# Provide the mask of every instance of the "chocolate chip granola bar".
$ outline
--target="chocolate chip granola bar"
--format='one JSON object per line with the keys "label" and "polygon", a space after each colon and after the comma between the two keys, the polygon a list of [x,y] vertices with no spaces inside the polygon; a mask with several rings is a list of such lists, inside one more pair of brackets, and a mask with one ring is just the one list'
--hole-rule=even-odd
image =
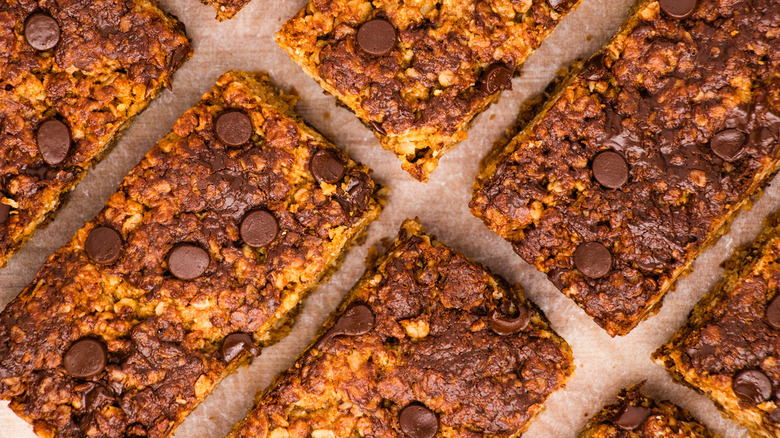
{"label": "chocolate chip granola bar", "polygon": [[780,126],[780,53],[777,49],[780,23],[780,4],[771,0],[701,0],[695,1],[641,0],[618,34],[600,51],[573,72],[530,124],[505,146],[488,157],[475,184],[472,212],[508,241],[522,258],[535,266],[611,335],[624,335],[660,308],[662,297],[691,266],[695,257],[725,233],[731,220],[769,180],[778,169]]}
{"label": "chocolate chip granola bar", "polygon": [[298,304],[337,264],[340,257],[382,209],[377,187],[365,166],[355,163],[305,124],[291,110],[296,98],[278,92],[263,73],[230,72],[222,76],[210,93],[176,122],[171,133],[161,140],[128,175],[101,212],[48,260],[34,280],[0,315],[0,398],[10,400],[10,408],[32,424],[40,437],[167,437],[225,375],[286,333]]}
{"label": "chocolate chip granola bar", "polygon": [[780,435],[780,330],[780,295],[777,294],[780,282],[780,215],[767,220],[767,226],[751,248],[740,248],[726,265],[727,270],[718,285],[698,303],[687,322],[670,340],[654,354],[654,360],[665,367],[677,381],[688,385],[708,395],[727,416],[747,428],[754,437],[775,437]]}
{"label": "chocolate chip granola bar", "polygon": [[367,0],[312,0],[276,34],[277,41],[306,72],[372,129],[384,147],[401,158],[403,168],[419,181],[427,181],[443,153],[465,138],[471,120],[496,100],[502,90],[511,89],[511,80],[526,60],[556,26],[582,0],[533,0],[509,2],[481,0],[442,1],[438,0],[371,2]]}
{"label": "chocolate chip granola bar", "polygon": [[0,267],[30,238],[38,227],[45,224],[90,167],[105,156],[134,116],[141,112],[170,82],[173,73],[192,52],[182,24],[159,9],[154,2],[143,0],[76,0],[64,2],[24,0],[0,3]]}
{"label": "chocolate chip granola bar", "polygon": [[424,233],[419,221],[406,220],[395,243],[370,267],[326,325],[315,343],[257,399],[257,403],[244,421],[235,426],[228,438],[398,436],[417,438],[468,436],[511,437],[524,431],[552,392],[564,386],[574,370],[570,347],[551,330],[541,312],[525,298],[519,286],[510,288],[503,280]]}

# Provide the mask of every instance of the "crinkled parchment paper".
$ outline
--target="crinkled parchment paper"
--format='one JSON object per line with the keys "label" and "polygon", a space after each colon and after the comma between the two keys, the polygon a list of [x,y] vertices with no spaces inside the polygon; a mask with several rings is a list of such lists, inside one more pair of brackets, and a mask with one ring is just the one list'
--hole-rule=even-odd
{"label": "crinkled parchment paper", "polygon": [[[277,373],[287,368],[314,335],[321,323],[363,272],[366,252],[383,238],[393,238],[404,218],[418,216],[428,231],[513,282],[524,284],[527,295],[543,309],[555,330],[572,345],[578,367],[567,389],[554,394],[525,436],[536,438],[575,437],[593,413],[614,399],[620,388],[647,379],[646,394],[668,399],[688,409],[714,431],[727,438],[747,438],[746,432],[720,415],[709,399],[672,382],[666,372],[650,360],[650,356],[683,322],[696,301],[712,287],[722,274],[720,264],[736,246],[749,243],[759,230],[763,218],[780,206],[780,188],[774,183],[751,211],[742,212],[732,227],[733,231],[696,261],[693,272],[666,299],[662,311],[624,338],[612,339],[543,276],[513,253],[509,244],[491,232],[469,213],[467,206],[480,159],[514,121],[522,101],[542,91],[557,71],[578,57],[588,57],[615,32],[629,10],[633,0],[585,0],[578,10],[570,14],[525,66],[523,76],[514,80],[514,91],[504,93],[500,101],[476,119],[466,141],[447,154],[427,185],[418,183],[401,170],[399,160],[381,148],[371,133],[349,111],[336,107],[333,97],[327,96],[273,43],[272,34],[308,0],[253,0],[233,21],[216,22],[213,9],[193,0],[160,0],[161,5],[184,21],[194,44],[195,56],[175,75],[172,92],[165,92],[129,129],[118,146],[74,191],[69,202],[49,227],[39,231],[31,242],[0,271],[0,307],[5,306],[26,286],[45,259],[99,211],[125,175],[170,128],[175,120],[207,91],[220,74],[230,69],[268,70],[278,87],[301,94],[298,110],[308,121],[356,159],[370,165],[377,180],[390,189],[388,206],[379,220],[370,227],[366,244],[352,250],[341,269],[309,298],[290,336],[263,352],[262,356],[224,381],[180,427],[175,437],[212,438],[222,437],[251,407],[256,391],[263,389]],[[2,402],[0,406],[0,438],[33,438],[32,429]]]}

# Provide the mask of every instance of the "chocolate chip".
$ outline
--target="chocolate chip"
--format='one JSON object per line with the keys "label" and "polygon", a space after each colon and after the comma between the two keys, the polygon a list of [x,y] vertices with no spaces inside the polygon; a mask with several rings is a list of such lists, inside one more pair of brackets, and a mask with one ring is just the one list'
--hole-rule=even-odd
{"label": "chocolate chip", "polygon": [[0,225],[4,224],[8,218],[10,214],[11,208],[9,205],[0,203]]}
{"label": "chocolate chip", "polygon": [[571,5],[572,0],[547,0],[548,5],[552,8],[556,10],[559,10],[565,6],[567,7]]}
{"label": "chocolate chip", "polygon": [[222,344],[221,350],[223,359],[227,362],[231,362],[243,352],[246,352],[256,357],[260,355],[261,351],[255,344],[251,336],[247,333],[232,333],[225,338]]}
{"label": "chocolate chip", "polygon": [[734,376],[732,384],[733,390],[741,400],[747,403],[758,404],[768,400],[772,394],[772,382],[764,373],[756,369],[741,370]]}
{"label": "chocolate chip", "polygon": [[604,54],[599,54],[593,56],[584,63],[579,75],[582,78],[591,81],[597,81],[603,79],[607,73],[604,63]]}
{"label": "chocolate chip", "polygon": [[623,156],[615,151],[608,150],[599,153],[594,158],[592,164],[592,169],[594,177],[600,184],[608,188],[616,189],[621,187],[627,183],[629,175],[629,168],[627,163]]}
{"label": "chocolate chip", "polygon": [[612,256],[609,250],[602,244],[598,242],[588,242],[580,245],[575,251],[574,256],[574,263],[576,267],[581,273],[590,278],[595,279],[601,278],[608,274],[612,266]]}
{"label": "chocolate chip", "polygon": [[54,48],[58,43],[60,39],[60,27],[57,21],[49,15],[44,13],[36,13],[28,17],[25,22],[24,33],[25,40],[30,46],[39,51],[46,51]]}
{"label": "chocolate chip", "polygon": [[752,131],[748,137],[748,141],[749,143],[758,147],[766,147],[770,145],[773,141],[774,137],[771,132],[768,128],[761,126],[763,127],[758,127]]}
{"label": "chocolate chip", "polygon": [[406,407],[400,412],[399,419],[399,424],[402,431],[408,436],[412,438],[432,438],[438,432],[439,424],[436,414],[423,405],[413,404]]}
{"label": "chocolate chip", "polygon": [[777,295],[771,302],[767,307],[766,312],[766,320],[769,325],[775,328],[780,330],[780,295]]}
{"label": "chocolate chip", "polygon": [[231,110],[220,115],[215,122],[215,132],[219,140],[229,146],[241,146],[249,142],[254,131],[251,120],[244,112],[236,110]]}
{"label": "chocolate chip", "polygon": [[78,341],[73,344],[65,354],[63,358],[63,364],[67,372],[75,377],[82,378],[94,377],[105,369],[107,362],[107,355],[105,347],[102,342],[94,339],[85,338]]}
{"label": "chocolate chip", "polygon": [[500,335],[509,335],[517,333],[525,329],[528,325],[530,323],[531,315],[530,311],[524,307],[519,307],[516,316],[508,316],[497,310],[494,310],[490,317],[488,324],[491,330]]}
{"label": "chocolate chip", "polygon": [[120,257],[122,246],[122,239],[118,232],[109,227],[97,227],[90,232],[85,242],[85,250],[90,259],[99,264],[110,264],[116,261]]}
{"label": "chocolate chip", "polygon": [[660,7],[666,14],[672,18],[679,19],[683,19],[689,17],[693,12],[697,4],[697,0],[659,0]]}
{"label": "chocolate chip", "polygon": [[388,20],[377,18],[364,23],[360,27],[357,32],[357,43],[361,50],[368,54],[375,56],[383,56],[389,54],[395,46],[397,39],[397,33],[395,28]]}
{"label": "chocolate chip", "polygon": [[192,280],[202,275],[206,270],[210,262],[209,254],[202,247],[192,244],[180,244],[175,246],[168,256],[168,267],[170,272],[177,278],[183,280]]}
{"label": "chocolate chip", "polygon": [[327,150],[320,150],[314,154],[309,163],[310,170],[312,174],[318,182],[324,182],[332,184],[338,182],[345,175],[345,166],[339,158],[334,152]]}
{"label": "chocolate chip", "polygon": [[327,333],[323,337],[318,344],[322,344],[335,337],[340,335],[353,336],[358,336],[366,334],[373,330],[375,323],[375,318],[370,308],[363,304],[358,304],[350,308],[344,313]]}
{"label": "chocolate chip", "polygon": [[38,148],[45,162],[50,165],[57,165],[64,161],[68,154],[72,143],[70,131],[68,127],[62,122],[55,119],[51,119],[42,123],[38,129],[37,134],[37,142]]}
{"label": "chocolate chip", "polygon": [[387,135],[387,131],[383,128],[382,122],[375,121],[371,121],[370,124],[373,129],[379,134],[383,136]]}
{"label": "chocolate chip", "polygon": [[715,134],[710,143],[712,151],[721,158],[726,161],[732,161],[738,158],[741,154],[746,138],[745,134],[735,129],[726,129]]}
{"label": "chocolate chip", "polygon": [[265,210],[254,210],[245,215],[240,226],[240,234],[243,241],[248,245],[255,248],[259,248],[264,247],[271,243],[276,237],[279,231],[278,221],[271,213]]}
{"label": "chocolate chip", "polygon": [[513,71],[505,65],[500,63],[496,63],[489,66],[483,73],[480,79],[479,89],[484,93],[491,94],[504,90],[512,90],[512,81]]}
{"label": "chocolate chip", "polygon": [[93,411],[98,410],[104,406],[111,403],[115,398],[111,392],[108,389],[101,385],[96,385],[85,394],[84,399],[84,406],[87,411]]}
{"label": "chocolate chip", "polygon": [[633,430],[639,427],[652,413],[651,409],[640,406],[625,405],[613,418],[612,422],[621,429],[628,430]]}

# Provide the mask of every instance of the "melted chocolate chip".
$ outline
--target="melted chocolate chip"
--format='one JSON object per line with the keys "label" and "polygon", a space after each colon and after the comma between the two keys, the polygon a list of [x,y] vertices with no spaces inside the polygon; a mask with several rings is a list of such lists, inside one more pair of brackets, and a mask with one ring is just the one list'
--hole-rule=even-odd
{"label": "melted chocolate chip", "polygon": [[746,138],[745,134],[735,129],[728,129],[719,132],[711,139],[710,146],[714,153],[725,161],[734,161],[741,155],[745,142]]}
{"label": "melted chocolate chip", "polygon": [[600,184],[608,188],[616,189],[621,187],[627,183],[629,175],[629,168],[627,163],[623,156],[615,151],[607,150],[596,155],[592,163],[592,169],[594,177]]}
{"label": "melted chocolate chip", "polygon": [[69,128],[62,122],[53,118],[42,123],[38,129],[37,134],[37,144],[44,161],[48,164],[53,166],[62,163],[66,158],[70,150],[72,141]]}
{"label": "melted chocolate chip", "polygon": [[84,405],[87,411],[93,411],[98,410],[104,406],[110,404],[115,398],[111,392],[108,389],[101,385],[96,385],[85,394],[84,399]]}
{"label": "melted chocolate chip", "polygon": [[110,264],[114,262],[119,258],[122,248],[122,239],[118,232],[109,227],[97,227],[90,232],[85,242],[85,251],[90,259],[99,264]]}
{"label": "melted chocolate chip", "polygon": [[610,271],[612,267],[612,256],[610,251],[602,244],[598,242],[589,242],[580,245],[575,251],[574,256],[574,263],[576,267],[581,273],[590,278],[595,279],[601,278],[607,275]]}
{"label": "melted chocolate chip", "polygon": [[358,304],[347,310],[338,320],[334,325],[323,337],[319,344],[322,344],[331,339],[337,336],[343,335],[350,336],[358,336],[366,334],[373,330],[375,323],[375,318],[370,308],[363,304]]}
{"label": "melted chocolate chip", "polygon": [[387,131],[383,128],[382,122],[375,121],[371,121],[370,124],[373,129],[380,135],[384,136],[387,135]]}
{"label": "melted chocolate chip", "polygon": [[255,248],[259,248],[264,247],[271,243],[276,237],[279,231],[278,220],[269,212],[265,210],[254,210],[246,215],[243,219],[240,226],[240,234],[243,241],[248,245]]}
{"label": "melted chocolate chip", "polygon": [[697,4],[697,0],[659,0],[660,7],[669,17],[677,19],[683,19],[689,17],[693,12]]}
{"label": "melted chocolate chip", "polygon": [[769,325],[775,328],[780,330],[780,295],[777,295],[770,303],[767,307],[766,312],[766,320]]}
{"label": "melted chocolate chip", "polygon": [[254,131],[251,120],[243,111],[233,110],[224,113],[219,116],[215,123],[215,133],[220,141],[229,146],[237,147],[245,144],[249,142]]}
{"label": "melted chocolate chip", "polygon": [[378,56],[383,56],[389,54],[395,46],[397,39],[397,33],[395,28],[388,20],[377,18],[364,23],[359,28],[357,34],[357,42],[360,49],[369,55]]}
{"label": "melted chocolate chip", "polygon": [[516,316],[508,316],[497,310],[493,311],[490,317],[488,324],[491,330],[500,335],[509,335],[517,333],[525,329],[528,325],[530,323],[531,315],[530,311],[524,307],[519,307]]}
{"label": "melted chocolate chip", "polygon": [[432,438],[438,432],[439,424],[436,414],[423,405],[413,404],[406,407],[400,412],[399,419],[399,425],[402,431],[408,436],[412,438]]}
{"label": "melted chocolate chip", "polygon": [[772,394],[772,381],[762,371],[755,369],[749,369],[738,372],[733,378],[732,387],[736,395],[744,402],[752,404],[759,404],[769,399]]}
{"label": "melted chocolate chip", "polygon": [[8,218],[10,214],[11,208],[9,205],[0,203],[0,225],[4,224]]}
{"label": "melted chocolate chip", "polygon": [[68,373],[77,378],[87,378],[95,376],[105,369],[107,362],[107,355],[105,347],[101,341],[87,338],[75,342],[64,355],[63,360],[63,365]]}
{"label": "melted chocolate chip", "polygon": [[592,57],[585,62],[579,74],[579,77],[591,81],[603,80],[607,73],[604,63],[604,54],[599,54]]}
{"label": "melted chocolate chip", "polygon": [[173,248],[168,257],[168,267],[170,272],[177,278],[181,280],[192,280],[201,276],[206,270],[210,262],[209,254],[202,247],[192,244],[179,244]]}
{"label": "melted chocolate chip", "polygon": [[612,422],[618,427],[625,430],[633,430],[641,426],[644,422],[652,413],[651,409],[640,406],[625,405],[613,418]]}
{"label": "melted chocolate chip", "polygon": [[256,357],[260,355],[261,351],[255,344],[250,334],[246,333],[232,333],[225,338],[222,344],[221,350],[224,361],[231,362],[243,352],[246,352]]}
{"label": "melted chocolate chip", "polygon": [[496,63],[489,66],[483,73],[480,80],[479,89],[486,94],[493,94],[503,90],[512,90],[512,81],[513,71],[505,65],[500,63]]}
{"label": "melted chocolate chip", "polygon": [[28,17],[25,22],[24,33],[25,42],[38,51],[46,51],[54,48],[58,43],[60,39],[60,27],[57,21],[49,15],[44,13],[36,13]]}
{"label": "melted chocolate chip", "polygon": [[309,163],[310,170],[312,174],[318,182],[323,182],[333,184],[342,179],[345,173],[345,166],[336,154],[328,150],[320,150],[314,154]]}

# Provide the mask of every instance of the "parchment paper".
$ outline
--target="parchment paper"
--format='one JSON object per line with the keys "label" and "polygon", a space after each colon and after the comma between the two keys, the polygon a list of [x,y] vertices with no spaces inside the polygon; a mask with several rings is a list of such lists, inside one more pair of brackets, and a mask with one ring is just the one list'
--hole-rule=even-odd
{"label": "parchment paper", "polygon": [[[308,121],[356,159],[370,165],[377,180],[390,189],[388,206],[379,220],[371,226],[366,243],[350,252],[342,268],[309,298],[290,336],[278,344],[263,351],[262,356],[224,381],[180,427],[175,437],[214,438],[223,436],[251,408],[256,391],[263,389],[277,373],[287,368],[306,345],[327,316],[363,272],[367,249],[384,238],[393,238],[404,218],[419,216],[428,231],[513,282],[524,284],[527,295],[543,309],[555,330],[572,345],[578,369],[566,390],[555,393],[525,436],[536,438],[575,437],[593,413],[614,400],[619,388],[647,379],[646,394],[668,399],[693,412],[696,417],[725,438],[747,438],[747,432],[722,417],[708,399],[672,382],[666,372],[650,360],[650,355],[684,322],[689,310],[721,277],[720,263],[731,254],[733,247],[749,243],[759,230],[763,218],[780,206],[780,188],[774,183],[750,212],[742,212],[732,227],[732,232],[697,260],[692,274],[678,283],[677,290],[667,295],[662,311],[624,338],[612,339],[542,275],[512,252],[510,245],[489,230],[469,213],[467,205],[480,160],[515,119],[521,102],[544,89],[557,70],[577,58],[591,55],[616,31],[634,0],[587,0],[563,21],[553,35],[525,65],[523,77],[514,80],[514,91],[504,93],[499,103],[477,118],[466,141],[447,154],[427,185],[415,181],[401,170],[399,160],[381,148],[372,134],[348,111],[335,106],[333,97],[323,95],[319,86],[305,75],[272,40],[272,34],[308,0],[254,0],[234,19],[220,24],[214,18],[214,10],[194,0],[160,0],[161,5],[184,21],[194,44],[195,56],[175,75],[173,92],[166,92],[136,121],[113,152],[89,174],[71,196],[71,200],[47,229],[38,231],[34,239],[0,271],[0,308],[6,305],[30,282],[41,263],[99,210],[126,173],[170,129],[174,121],[206,92],[220,74],[230,69],[266,70],[285,91],[296,90],[302,97],[297,109]],[[33,438],[32,429],[2,402],[0,406],[0,438]]]}

